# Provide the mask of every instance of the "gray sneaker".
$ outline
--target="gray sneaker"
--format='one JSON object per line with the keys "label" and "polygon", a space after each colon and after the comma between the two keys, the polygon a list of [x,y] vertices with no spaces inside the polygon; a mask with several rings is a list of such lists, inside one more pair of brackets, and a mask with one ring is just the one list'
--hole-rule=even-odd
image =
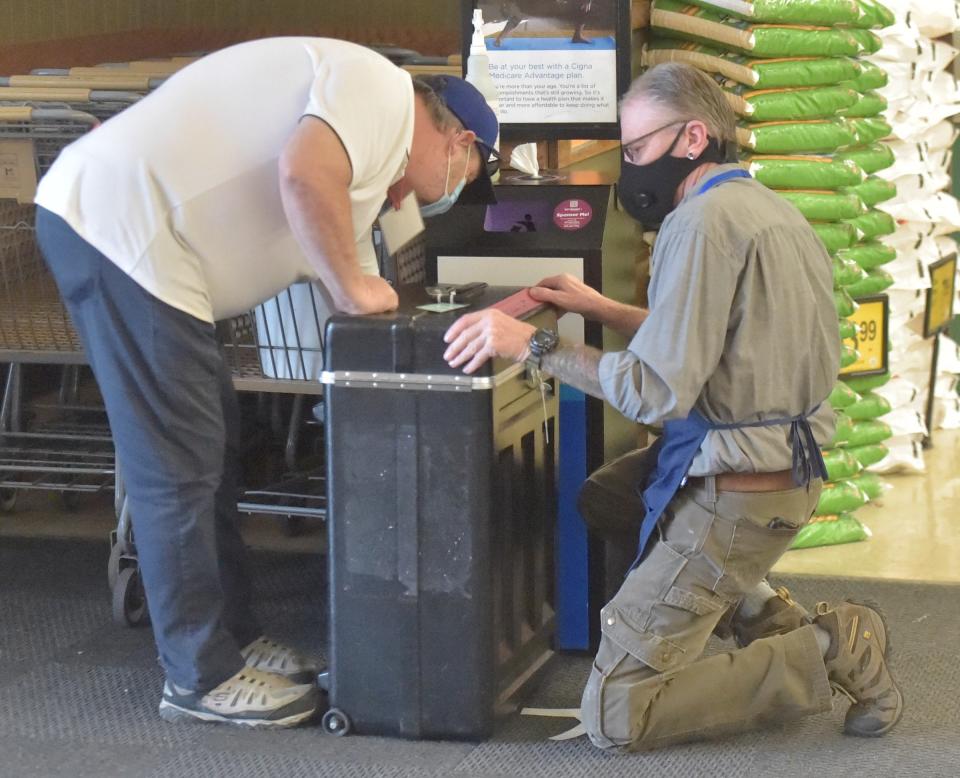
{"label": "gray sneaker", "polygon": [[289,728],[305,722],[316,712],[320,695],[313,684],[298,685],[283,676],[250,668],[245,668],[209,692],[201,693],[180,688],[167,679],[159,707],[160,717],[168,721],[195,721],[225,723],[253,728]]}
{"label": "gray sneaker", "polygon": [[317,662],[298,650],[261,636],[240,650],[247,667],[284,676],[295,683],[301,684],[314,683],[321,668]]}

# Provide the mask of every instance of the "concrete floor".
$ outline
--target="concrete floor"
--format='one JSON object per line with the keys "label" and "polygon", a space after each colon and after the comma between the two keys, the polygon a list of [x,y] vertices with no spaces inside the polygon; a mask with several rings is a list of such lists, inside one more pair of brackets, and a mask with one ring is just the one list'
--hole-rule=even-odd
{"label": "concrete floor", "polygon": [[872,536],[868,541],[837,546],[789,551],[778,563],[774,572],[786,574],[831,575],[923,582],[960,583],[960,444],[960,431],[937,430],[934,434],[934,447],[924,452],[927,472],[923,474],[887,475],[882,479],[892,486],[881,499],[858,510],[855,515],[871,530]]}

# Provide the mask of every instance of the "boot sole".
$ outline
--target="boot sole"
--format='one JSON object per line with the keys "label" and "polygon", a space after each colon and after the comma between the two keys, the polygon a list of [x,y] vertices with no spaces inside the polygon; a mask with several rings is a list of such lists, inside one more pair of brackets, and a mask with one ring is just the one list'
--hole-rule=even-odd
{"label": "boot sole", "polygon": [[845,734],[857,737],[866,737],[875,738],[884,736],[898,724],[902,717],[905,707],[905,700],[888,661],[893,654],[891,635],[885,614],[877,602],[869,601],[859,601],[849,600],[850,603],[871,609],[876,613],[880,620],[884,630],[885,643],[884,650],[884,661],[887,666],[887,671],[898,693],[899,703],[895,718],[892,723],[883,729],[876,732],[861,732],[844,729]]}
{"label": "boot sole", "polygon": [[163,720],[174,723],[189,722],[194,723],[229,724],[254,729],[277,729],[290,728],[304,723],[316,713],[315,709],[305,711],[275,720],[259,718],[236,718],[223,716],[207,711],[200,711],[184,708],[166,700],[162,700],[159,707],[159,715]]}

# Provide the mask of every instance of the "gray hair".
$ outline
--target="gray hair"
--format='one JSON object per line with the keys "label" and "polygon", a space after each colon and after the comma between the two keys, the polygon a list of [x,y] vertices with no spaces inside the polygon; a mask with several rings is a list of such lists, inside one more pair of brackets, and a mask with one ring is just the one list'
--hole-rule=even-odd
{"label": "gray hair", "polygon": [[463,125],[453,112],[448,108],[438,93],[438,90],[442,91],[439,76],[417,76],[412,79],[415,93],[421,97],[436,128],[442,132],[455,128],[462,129]]}
{"label": "gray hair", "polygon": [[648,70],[634,81],[621,101],[621,111],[638,99],[649,100],[661,106],[678,118],[686,120],[695,119],[702,121],[707,127],[709,135],[720,141],[736,141],[736,115],[721,89],[709,75],[685,63],[662,63]]}

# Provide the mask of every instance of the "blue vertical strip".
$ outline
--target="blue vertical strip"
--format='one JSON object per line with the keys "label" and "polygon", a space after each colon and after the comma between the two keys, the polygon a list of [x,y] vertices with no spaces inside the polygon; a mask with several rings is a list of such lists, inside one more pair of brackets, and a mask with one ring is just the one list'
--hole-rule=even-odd
{"label": "blue vertical strip", "polygon": [[587,476],[586,431],[586,395],[561,383],[559,421],[560,436],[558,490],[557,561],[557,649],[584,650],[589,649],[588,592],[588,551],[586,527],[576,507],[578,493]]}

